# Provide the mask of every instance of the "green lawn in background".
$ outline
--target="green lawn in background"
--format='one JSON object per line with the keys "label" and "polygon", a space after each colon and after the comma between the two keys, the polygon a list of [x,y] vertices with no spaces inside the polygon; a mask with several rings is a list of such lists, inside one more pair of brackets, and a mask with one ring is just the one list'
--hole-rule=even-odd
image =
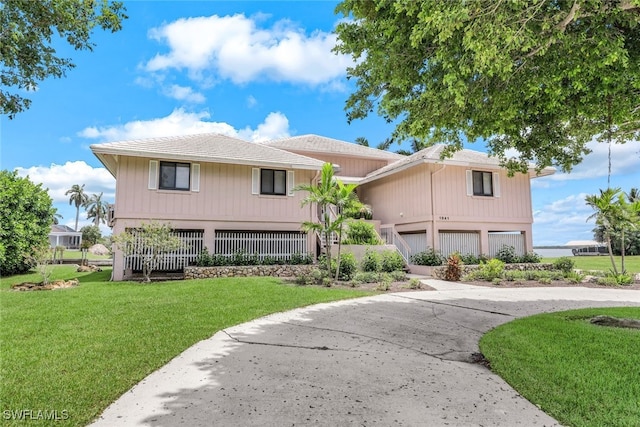
{"label": "green lawn in background", "polygon": [[480,342],[480,348],[485,357],[490,361],[492,370],[498,374],[522,395],[566,426],[640,426],[640,330],[597,326],[590,323],[589,318],[602,314],[618,317],[640,319],[640,307],[588,309],[543,314],[516,320],[498,327],[484,335]]}
{"label": "green lawn in background", "polygon": [[[82,252],[79,250],[66,249],[63,253],[63,259],[82,259]],[[87,251],[86,256],[89,260],[107,260],[111,259],[111,255],[96,255],[91,253]]]}
{"label": "green lawn in background", "polygon": [[[606,256],[572,256],[568,257],[574,262],[576,269],[585,270],[599,270],[605,272],[607,272],[612,269],[611,261],[608,255]],[[640,273],[640,256],[625,256],[625,267],[628,273]],[[615,256],[614,258],[618,269],[620,269],[621,263],[621,256]],[[545,258],[541,261],[552,263],[556,258]]]}
{"label": "green lawn in background", "polygon": [[[27,409],[66,412],[69,418],[54,423],[61,426],[83,426],[95,418],[112,402],[146,376],[198,341],[208,338],[222,329],[273,313],[318,303],[369,295],[363,291],[287,285],[275,278],[234,278],[176,281],[145,284],[130,282],[108,282],[111,273],[110,269],[95,273],[77,273],[72,266],[56,266],[53,279],[79,277],[80,287],[60,290],[21,292],[9,290],[12,284],[27,281],[42,281],[37,274],[3,278],[0,285],[0,308],[2,320],[0,335],[2,358],[0,369],[0,412]],[[8,420],[2,418],[3,425],[21,425],[29,422]]]}

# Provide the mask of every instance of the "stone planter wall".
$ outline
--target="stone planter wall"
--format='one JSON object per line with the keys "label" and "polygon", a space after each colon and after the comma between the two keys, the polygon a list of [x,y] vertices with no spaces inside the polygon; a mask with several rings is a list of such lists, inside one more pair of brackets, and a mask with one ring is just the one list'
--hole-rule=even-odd
{"label": "stone planter wall", "polygon": [[282,277],[295,277],[302,274],[306,274],[316,267],[315,265],[259,265],[255,266],[229,266],[207,267],[200,267],[190,266],[184,268],[184,279],[197,279],[226,277],[248,277],[259,276]]}
{"label": "stone planter wall", "polygon": [[[504,264],[504,271],[511,271],[515,270],[520,271],[550,271],[554,269],[552,263],[529,263],[525,264]],[[446,268],[446,266],[437,266],[435,267],[431,267],[431,276],[438,279],[444,280]],[[462,277],[481,268],[479,265],[462,265]]]}

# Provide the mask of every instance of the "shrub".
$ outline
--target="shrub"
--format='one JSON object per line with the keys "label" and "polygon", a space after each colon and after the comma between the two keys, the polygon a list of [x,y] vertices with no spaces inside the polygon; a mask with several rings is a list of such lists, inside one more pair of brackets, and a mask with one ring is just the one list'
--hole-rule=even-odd
{"label": "shrub", "polygon": [[35,249],[48,244],[48,237],[56,210],[52,206],[52,200],[46,189],[43,189],[41,184],[35,184],[27,178],[22,178],[18,176],[16,171],[10,172],[3,169],[0,173],[0,214],[2,218],[0,222],[0,276],[5,276],[23,273],[29,270],[30,266],[26,258],[30,255],[35,255]]}
{"label": "shrub", "polygon": [[434,266],[440,266],[445,262],[445,258],[441,254],[437,252],[430,248],[429,250],[413,254],[410,258],[411,263],[415,265]]}
{"label": "shrub", "polygon": [[553,265],[554,269],[559,270],[566,274],[572,271],[573,271],[575,264],[573,260],[571,258],[567,257],[561,257],[556,259],[553,263]]}
{"label": "shrub", "polygon": [[447,264],[444,277],[448,281],[460,281],[462,273],[462,262],[460,257],[458,253],[452,253],[447,260]]}
{"label": "shrub", "polygon": [[388,291],[391,287],[392,277],[388,274],[383,274],[381,278],[381,281],[376,288],[377,291]]}
{"label": "shrub", "polygon": [[571,271],[567,273],[566,273],[564,277],[571,283],[575,284],[580,283],[584,280],[585,276],[582,274],[575,271]]}
{"label": "shrub", "polygon": [[390,272],[403,269],[405,264],[404,260],[401,254],[394,250],[386,250],[382,252],[381,269],[384,272]]}
{"label": "shrub", "polygon": [[218,254],[214,254],[216,255],[211,255],[211,266],[223,266],[232,265],[232,258],[224,255]]}
{"label": "shrub", "polygon": [[[355,257],[352,253],[347,253],[340,254],[340,269],[338,279],[342,281],[350,281],[357,270],[357,263]],[[337,266],[337,262],[335,258],[332,258],[331,265],[332,263],[332,272],[331,277],[335,277]]]}
{"label": "shrub", "polygon": [[407,285],[409,289],[421,289],[422,285],[421,281],[420,280],[416,278],[412,278],[412,280],[411,278],[408,285]]}
{"label": "shrub", "polygon": [[196,267],[197,266],[201,267],[205,267],[212,266],[213,265],[211,256],[206,249],[203,249],[197,256],[195,260]]}
{"label": "shrub", "polygon": [[289,261],[291,265],[307,265],[312,263],[312,259],[310,255],[305,255],[298,253],[293,253]]}
{"label": "shrub", "polygon": [[376,232],[374,225],[361,220],[348,222],[348,227],[346,231],[346,238],[343,243],[345,244],[366,245],[378,245],[383,244]]}
{"label": "shrub", "polygon": [[377,272],[381,271],[382,257],[378,252],[368,249],[367,249],[361,261],[360,266],[361,270],[365,272]]}
{"label": "shrub", "polygon": [[507,245],[503,245],[498,251],[495,256],[495,258],[503,262],[508,264],[512,263],[516,263],[519,261],[519,257],[515,252],[515,247]]}
{"label": "shrub", "polygon": [[504,270],[504,262],[499,259],[495,258],[490,260],[485,263],[481,263],[480,266],[479,275],[485,280],[491,281],[501,278]]}
{"label": "shrub", "polygon": [[[608,272],[604,278],[606,283],[613,282],[614,285],[623,286],[629,285],[633,283],[633,278],[631,275],[623,273],[616,274],[612,272]],[[598,282],[599,284],[601,279],[599,279]]]}
{"label": "shrub", "polygon": [[463,254],[465,255],[460,255],[461,260],[464,264],[469,265],[478,265],[482,262],[486,262],[490,259],[485,255],[481,255],[477,256],[473,254]]}
{"label": "shrub", "polygon": [[381,276],[377,273],[373,272],[358,272],[353,276],[353,281],[360,283],[374,283],[379,281]]}
{"label": "shrub", "polygon": [[407,274],[402,270],[395,270],[389,273],[389,274],[394,281],[399,281],[397,282],[404,281],[407,279]]}
{"label": "shrub", "polygon": [[541,260],[541,256],[538,254],[534,252],[529,252],[519,257],[518,262],[521,263],[539,263]]}

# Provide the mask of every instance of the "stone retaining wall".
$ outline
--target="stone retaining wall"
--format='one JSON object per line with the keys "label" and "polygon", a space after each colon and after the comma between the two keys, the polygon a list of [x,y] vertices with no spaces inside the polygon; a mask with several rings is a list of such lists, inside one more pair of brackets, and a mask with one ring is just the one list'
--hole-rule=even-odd
{"label": "stone retaining wall", "polygon": [[[553,264],[549,263],[527,263],[523,264],[504,264],[504,271],[511,271],[515,270],[520,271],[550,271],[554,270]],[[432,277],[443,280],[445,276],[446,266],[438,266],[436,267],[432,267],[431,272]],[[462,273],[462,277],[474,271],[478,270],[482,266],[476,265],[461,265]]]}
{"label": "stone retaining wall", "polygon": [[315,265],[259,265],[255,266],[232,266],[200,267],[190,266],[184,268],[184,279],[197,279],[227,277],[248,277],[259,276],[282,277],[295,277],[302,274],[306,274],[316,267]]}

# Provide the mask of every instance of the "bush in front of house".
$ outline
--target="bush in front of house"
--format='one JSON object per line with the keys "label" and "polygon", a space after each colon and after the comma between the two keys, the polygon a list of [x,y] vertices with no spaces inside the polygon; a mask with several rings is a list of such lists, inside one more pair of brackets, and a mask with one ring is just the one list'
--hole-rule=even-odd
{"label": "bush in front of house", "polygon": [[307,265],[313,262],[312,257],[306,254],[294,253],[288,258],[279,258],[268,256],[262,258],[257,254],[250,254],[244,251],[239,251],[231,255],[211,254],[204,248],[198,255],[195,260],[195,265],[201,267],[224,266],[242,266],[265,265]]}
{"label": "bush in front of house", "polygon": [[447,259],[447,263],[444,277],[446,281],[460,281],[462,273],[462,262],[461,258],[459,254],[454,252]]}
{"label": "bush in front of house", "polygon": [[556,259],[555,259],[553,263],[553,265],[554,269],[559,270],[566,274],[571,272],[574,268],[575,264],[573,260],[571,258],[567,257],[560,257]]}
{"label": "bush in front of house", "polygon": [[410,258],[411,263],[415,265],[432,266],[440,266],[445,262],[445,258],[438,252],[432,249],[428,249],[430,250],[420,252],[413,254]]}
{"label": "bush in front of house", "polygon": [[481,254],[482,255],[468,254],[461,254],[460,257],[463,264],[468,265],[479,265],[480,263],[488,261],[490,259],[487,255]]}
{"label": "bush in front of house", "polygon": [[361,220],[357,220],[348,222],[348,227],[346,231],[346,239],[343,240],[343,244],[362,245],[379,245],[383,244],[376,232],[374,225]]}
{"label": "bush in front of house", "polygon": [[377,272],[381,271],[382,259],[381,254],[376,251],[369,249],[367,249],[360,263],[360,267],[363,272]]}
{"label": "bush in front of house", "polygon": [[405,264],[404,260],[402,256],[398,251],[394,250],[386,250],[381,253],[381,271],[384,272],[390,273],[394,271],[403,270]]}

